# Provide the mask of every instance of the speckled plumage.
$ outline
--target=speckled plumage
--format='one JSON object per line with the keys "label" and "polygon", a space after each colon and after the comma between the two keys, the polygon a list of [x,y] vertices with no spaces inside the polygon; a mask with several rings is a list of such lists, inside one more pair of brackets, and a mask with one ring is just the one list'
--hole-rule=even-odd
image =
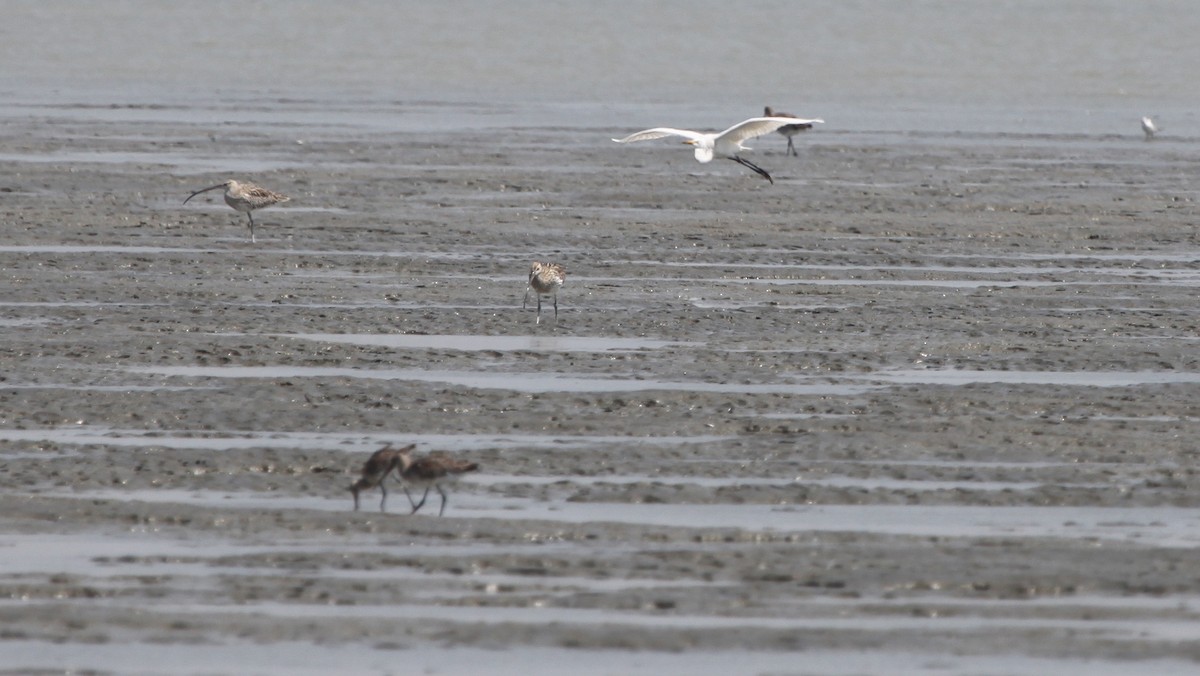
{"label": "speckled plumage", "polygon": [[359,494],[361,490],[379,487],[382,494],[380,510],[385,512],[387,492],[384,482],[388,475],[401,466],[401,455],[416,449],[414,444],[401,449],[397,449],[388,444],[371,455],[364,465],[361,478],[352,485],[349,490],[353,493],[355,511],[359,511]]}
{"label": "speckled plumage", "polygon": [[556,320],[558,315],[557,304],[557,291],[563,286],[566,276],[565,267],[559,264],[539,262],[532,262],[529,273],[528,286],[523,303],[523,310],[527,305],[528,296],[530,291],[534,292],[537,299],[537,323],[540,323],[541,299],[542,295],[551,295],[553,298]]}
{"label": "speckled plumage", "polygon": [[425,503],[431,486],[441,495],[442,501],[439,516],[443,515],[448,497],[440,484],[455,480],[462,474],[478,469],[478,464],[457,459],[442,453],[437,453],[416,457],[411,454],[411,446],[399,452],[400,465],[399,473],[405,484],[424,487],[424,492],[420,501],[414,501],[406,486],[404,490],[413,508],[412,513],[416,513]]}
{"label": "speckled plumage", "polygon": [[201,193],[220,188],[225,188],[224,199],[227,204],[238,212],[246,213],[248,217],[251,241],[255,243],[254,223],[252,215],[252,211],[291,200],[288,196],[261,187],[251,183],[242,183],[235,180],[229,180],[219,184],[193,192],[184,201],[184,205],[193,197]]}

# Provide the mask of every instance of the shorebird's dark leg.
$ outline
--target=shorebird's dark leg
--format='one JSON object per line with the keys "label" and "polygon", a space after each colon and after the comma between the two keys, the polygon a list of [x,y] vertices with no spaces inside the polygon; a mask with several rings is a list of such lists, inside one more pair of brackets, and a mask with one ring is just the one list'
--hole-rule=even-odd
{"label": "shorebird's dark leg", "polygon": [[351,490],[354,500],[354,511],[359,511],[359,491],[357,488],[352,486]]}
{"label": "shorebird's dark leg", "polygon": [[522,310],[526,309],[527,305],[527,301],[529,292],[529,289],[527,289],[524,296],[523,301]]}
{"label": "shorebird's dark leg", "polygon": [[[411,514],[415,514],[425,503],[428,495],[429,489],[428,485],[426,487],[421,500],[418,502],[414,502],[411,497],[411,495],[408,496],[410,502],[413,506]],[[408,494],[407,487],[405,490],[406,494]]]}
{"label": "shorebird's dark leg", "polygon": [[788,147],[789,154],[794,156],[798,156],[798,154],[794,147],[793,140],[794,139],[790,136],[787,137],[788,143]]}
{"label": "shorebird's dark leg", "polygon": [[386,512],[385,506],[386,506],[387,495],[388,495],[386,487],[383,480],[381,478],[379,485],[382,495],[381,502],[380,506],[381,512]]}
{"label": "shorebird's dark leg", "polygon": [[557,321],[558,316],[557,301],[557,294],[555,293],[553,297],[554,305],[555,317]]}
{"label": "shorebird's dark leg", "polygon": [[442,500],[441,507],[439,511],[439,516],[442,516],[447,502],[447,496],[439,484],[435,484],[435,487],[441,496]]}
{"label": "shorebird's dark leg", "polygon": [[540,323],[541,301],[541,294],[537,292],[537,319],[535,323]]}
{"label": "shorebird's dark leg", "polygon": [[773,184],[773,179],[767,172],[751,162],[739,156],[732,156],[728,158],[754,171]]}
{"label": "shorebird's dark leg", "polygon": [[255,228],[251,212],[247,210],[247,215],[249,219],[249,227],[252,244],[256,242],[254,230]]}

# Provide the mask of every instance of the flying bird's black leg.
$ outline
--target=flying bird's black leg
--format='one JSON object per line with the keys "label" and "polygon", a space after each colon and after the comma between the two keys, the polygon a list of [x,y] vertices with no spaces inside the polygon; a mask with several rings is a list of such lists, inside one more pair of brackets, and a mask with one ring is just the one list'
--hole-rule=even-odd
{"label": "flying bird's black leg", "polygon": [[788,148],[788,153],[794,156],[798,156],[798,154],[794,147],[793,139],[790,135],[788,138],[787,136],[788,143],[787,150]]}
{"label": "flying bird's black leg", "polygon": [[733,156],[728,158],[752,170],[773,184],[774,182],[769,173],[751,162],[738,156]]}

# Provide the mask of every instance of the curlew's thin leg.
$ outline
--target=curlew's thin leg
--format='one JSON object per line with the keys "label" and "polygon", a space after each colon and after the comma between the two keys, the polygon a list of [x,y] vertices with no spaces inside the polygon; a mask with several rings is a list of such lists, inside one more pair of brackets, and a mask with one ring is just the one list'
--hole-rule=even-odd
{"label": "curlew's thin leg", "polygon": [[793,140],[792,136],[788,136],[788,146],[787,146],[789,153],[794,156],[798,156],[798,154],[794,147]]}
{"label": "curlew's thin leg", "polygon": [[555,292],[553,296],[554,306],[555,316],[556,322],[558,317],[557,299],[557,295]]}
{"label": "curlew's thin leg", "polygon": [[523,310],[527,308],[527,302],[528,298],[529,290],[527,289],[524,296],[522,308]]}
{"label": "curlew's thin leg", "polygon": [[411,514],[415,514],[425,503],[430,488],[427,485],[422,498],[419,502],[414,502],[411,496],[408,492],[407,488],[405,488],[405,492],[413,508]]}
{"label": "curlew's thin leg", "polygon": [[252,244],[256,242],[255,235],[255,228],[251,212],[247,211],[247,215],[249,219],[249,227],[251,239]]}
{"label": "curlew's thin leg", "polygon": [[351,489],[354,500],[354,511],[359,511],[359,491],[353,488]]}
{"label": "curlew's thin leg", "polygon": [[442,500],[441,507],[439,511],[439,517],[443,515],[444,511],[447,501],[447,496],[439,484],[435,484],[435,487],[441,496]]}
{"label": "curlew's thin leg", "polygon": [[728,158],[754,171],[767,180],[773,185],[773,178],[767,172],[751,162],[739,156],[733,156]]}
{"label": "curlew's thin leg", "polygon": [[386,502],[388,493],[385,485],[383,480],[381,479],[379,485],[382,495],[380,506],[381,513],[386,513]]}
{"label": "curlew's thin leg", "polygon": [[534,324],[540,324],[541,300],[541,294],[537,294],[537,318]]}

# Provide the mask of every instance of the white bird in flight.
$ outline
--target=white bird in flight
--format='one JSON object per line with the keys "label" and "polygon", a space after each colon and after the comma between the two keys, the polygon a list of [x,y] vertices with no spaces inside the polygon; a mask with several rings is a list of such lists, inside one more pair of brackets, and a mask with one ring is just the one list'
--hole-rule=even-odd
{"label": "white bird in flight", "polygon": [[792,117],[757,117],[745,120],[720,133],[701,133],[695,131],[663,127],[644,130],[614,141],[620,143],[657,139],[669,136],[678,136],[686,139],[684,143],[694,146],[694,153],[696,160],[702,163],[708,163],[715,157],[721,157],[732,160],[754,171],[773,184],[773,180],[769,173],[751,162],[741,157],[738,153],[749,149],[742,145],[744,141],[773,132],[787,125],[824,123],[822,119],[804,119]]}
{"label": "white bird in flight", "polygon": [[1160,129],[1157,126],[1152,118],[1148,116],[1141,117],[1141,126],[1144,132],[1146,141],[1152,139]]}

